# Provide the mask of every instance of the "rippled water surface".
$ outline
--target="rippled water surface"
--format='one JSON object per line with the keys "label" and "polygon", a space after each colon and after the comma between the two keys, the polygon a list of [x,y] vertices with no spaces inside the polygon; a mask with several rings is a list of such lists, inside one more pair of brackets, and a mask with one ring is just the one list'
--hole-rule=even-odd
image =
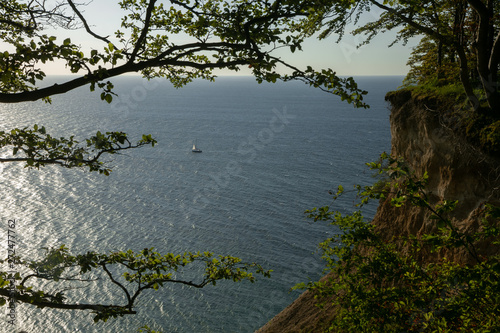
{"label": "rippled water surface", "polygon": [[[307,221],[303,213],[305,209],[333,203],[327,192],[341,183],[347,188],[356,183],[371,183],[372,179],[364,164],[390,148],[389,110],[383,96],[401,83],[401,77],[363,77],[358,79],[360,86],[370,92],[366,100],[372,105],[368,110],[357,110],[336,98],[298,83],[258,84],[251,78],[220,78],[214,83],[196,82],[178,90],[161,81],[147,82],[135,77],[125,77],[114,81],[119,97],[110,105],[100,101],[98,93],[89,93],[88,86],[54,98],[51,105],[39,102],[0,106],[0,130],[39,124],[54,136],[75,136],[82,139],[99,131],[124,130],[133,139],[150,132],[158,141],[158,147],[133,150],[108,159],[115,169],[109,177],[81,171],[49,167],[31,171],[15,164],[0,164],[0,215],[2,222],[2,253],[7,253],[7,219],[15,219],[17,223],[17,254],[35,258],[41,254],[41,248],[66,244],[73,253],[120,250],[154,247],[161,252],[210,251],[238,256],[247,261],[255,261],[274,271],[271,279],[260,278],[255,284],[226,282],[200,289],[169,285],[157,292],[146,292],[137,304],[138,314],[95,325],[89,312],[39,309],[23,305],[17,308],[17,329],[31,332],[134,332],[144,324],[168,332],[254,332],[299,295],[289,290],[294,284],[321,276],[322,266],[318,254],[313,254],[318,243],[335,231],[332,227]],[[91,285],[67,292],[81,302],[109,303],[120,294],[113,285],[94,281]],[[336,208],[353,211],[351,198],[335,202]],[[195,139],[204,153],[192,154],[191,145]],[[375,213],[373,206],[368,208],[367,215]]]}

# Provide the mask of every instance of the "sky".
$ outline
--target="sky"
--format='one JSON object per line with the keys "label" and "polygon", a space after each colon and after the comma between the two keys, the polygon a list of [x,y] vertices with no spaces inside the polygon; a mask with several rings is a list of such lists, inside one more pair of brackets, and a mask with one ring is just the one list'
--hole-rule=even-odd
{"label": "sky", "polygon": [[[316,69],[331,68],[340,76],[381,75],[405,75],[409,69],[406,64],[412,49],[418,43],[418,39],[413,39],[405,46],[397,44],[389,48],[388,45],[393,41],[395,33],[389,32],[378,36],[369,44],[357,49],[356,45],[361,41],[360,37],[355,37],[347,33],[341,43],[336,43],[337,37],[332,36],[325,40],[309,39],[303,45],[303,51],[297,51],[293,54],[284,50],[278,53],[280,57],[295,66],[304,69],[309,65]],[[113,36],[120,24],[120,19],[123,14],[115,0],[99,0],[91,3],[83,9],[84,14],[92,28],[98,35]],[[76,43],[85,48],[102,46],[83,30],[69,32],[60,30],[53,33],[63,39],[70,37]],[[60,63],[50,65],[43,67],[47,74],[68,74],[67,69]],[[240,72],[218,71],[217,75],[251,75],[250,70],[243,68]],[[375,10],[364,17],[364,21],[370,20],[378,14]]]}

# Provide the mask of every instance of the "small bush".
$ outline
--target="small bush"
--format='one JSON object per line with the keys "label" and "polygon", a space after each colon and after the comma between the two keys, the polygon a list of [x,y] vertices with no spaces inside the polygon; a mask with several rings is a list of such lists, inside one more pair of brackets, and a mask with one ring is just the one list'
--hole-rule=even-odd
{"label": "small bush", "polygon": [[[481,228],[475,231],[463,232],[454,225],[449,217],[458,202],[445,200],[435,205],[430,204],[425,190],[427,174],[418,179],[403,161],[383,154],[382,158],[390,162],[387,167],[382,163],[370,163],[371,168],[391,178],[391,188],[377,186],[357,187],[362,203],[368,198],[386,198],[396,207],[409,205],[421,207],[431,212],[429,223],[435,224],[434,232],[417,237],[412,235],[394,240],[389,240],[377,231],[372,224],[366,222],[359,211],[349,215],[343,215],[326,207],[307,211],[308,216],[316,221],[326,221],[340,229],[341,233],[320,243],[320,249],[329,269],[333,273],[328,281],[297,285],[296,288],[309,288],[321,302],[320,307],[330,301],[336,310],[328,331],[336,332],[498,332],[500,328],[500,255],[481,256],[476,249],[475,242],[486,242],[495,246],[500,245],[500,208],[485,203]],[[444,249],[465,250],[474,263],[469,265],[460,264],[444,258],[428,262],[422,260],[420,254],[424,251],[438,252]],[[410,247],[403,253],[399,248],[402,240]],[[342,194],[344,188],[340,187],[334,198]]]}

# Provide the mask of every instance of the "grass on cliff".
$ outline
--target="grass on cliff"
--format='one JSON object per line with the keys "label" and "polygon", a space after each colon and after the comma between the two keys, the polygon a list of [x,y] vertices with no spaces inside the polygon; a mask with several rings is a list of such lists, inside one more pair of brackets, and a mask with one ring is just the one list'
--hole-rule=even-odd
{"label": "grass on cliff", "polygon": [[492,110],[487,107],[486,101],[480,90],[475,91],[477,97],[479,96],[481,104],[475,108],[470,105],[464,90],[461,84],[437,85],[429,82],[428,84],[415,86],[403,86],[399,90],[388,93],[386,99],[391,99],[397,95],[404,95],[408,100],[410,98],[418,103],[422,103],[430,109],[438,111],[441,123],[463,137],[469,142],[487,154],[493,156],[499,156],[500,152],[500,114],[499,110]]}

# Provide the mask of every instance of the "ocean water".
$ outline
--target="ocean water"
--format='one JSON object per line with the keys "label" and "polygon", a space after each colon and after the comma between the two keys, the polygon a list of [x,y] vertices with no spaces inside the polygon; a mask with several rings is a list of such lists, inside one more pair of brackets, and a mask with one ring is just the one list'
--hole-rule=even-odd
{"label": "ocean water", "polygon": [[[346,188],[358,183],[369,184],[374,181],[364,163],[376,160],[379,154],[390,149],[389,111],[383,95],[401,85],[402,77],[359,77],[358,84],[370,92],[366,99],[372,107],[368,110],[356,109],[334,97],[297,82],[258,85],[251,77],[221,77],[214,83],[197,81],[179,90],[162,81],[148,82],[136,77],[123,77],[114,81],[118,95],[110,106],[99,100],[99,93],[90,93],[87,86],[61,96],[55,96],[51,105],[40,102],[0,105],[0,130],[42,124],[54,136],[74,136],[82,139],[100,131],[126,131],[132,139],[151,133],[159,142],[155,148],[146,147],[106,158],[114,168],[109,177],[93,173],[50,167],[32,171],[14,163],[0,164],[0,215],[2,223],[0,234],[2,257],[7,255],[7,220],[16,219],[16,254],[37,259],[43,252],[42,248],[64,244],[74,253],[121,250],[154,247],[160,252],[211,251],[220,254],[237,256],[248,262],[256,262],[273,271],[271,279],[260,277],[256,283],[221,282],[198,290],[177,284],[144,293],[137,303],[138,313],[95,325],[88,311],[67,311],[35,308],[25,305],[16,307],[16,329],[31,332],[135,332],[143,325],[167,332],[254,332],[299,296],[299,292],[289,292],[296,283],[320,278],[324,266],[315,250],[318,243],[337,231],[333,227],[306,220],[304,210],[326,204],[343,211],[354,211],[353,198],[349,197],[333,202],[327,192],[342,184]],[[80,303],[123,301],[113,284],[95,281],[66,293]],[[195,140],[204,153],[193,154],[190,147]],[[15,332],[10,325],[1,323],[0,332]],[[366,216],[373,216],[376,205],[365,208]],[[1,307],[2,322],[8,320],[6,307]],[[186,279],[196,281],[196,276],[186,275]]]}

